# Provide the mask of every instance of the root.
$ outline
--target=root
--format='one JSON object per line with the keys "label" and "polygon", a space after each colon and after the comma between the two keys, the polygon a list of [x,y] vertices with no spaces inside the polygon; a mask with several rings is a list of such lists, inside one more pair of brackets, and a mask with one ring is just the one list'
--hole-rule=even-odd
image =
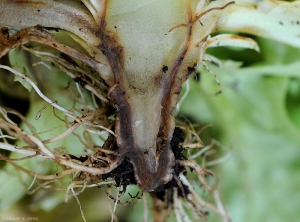
{"label": "root", "polygon": [[[18,112],[4,107],[0,107],[0,138],[0,149],[9,151],[20,155],[11,157],[0,155],[0,160],[4,160],[17,169],[33,178],[28,186],[27,193],[32,194],[41,189],[65,190],[65,203],[72,194],[78,203],[83,220],[86,221],[78,196],[88,188],[95,187],[103,189],[109,199],[114,202],[112,207],[110,203],[112,217],[110,221],[117,221],[115,214],[118,204],[125,206],[138,199],[143,199],[144,209],[143,218],[144,222],[150,218],[149,205],[147,201],[147,194],[144,190],[142,196],[137,193],[134,197],[125,190],[128,185],[137,184],[131,160],[119,155],[116,143],[117,136],[114,132],[114,121],[112,117],[117,113],[107,103],[107,87],[89,72],[58,55],[31,49],[22,46],[23,49],[42,60],[33,65],[45,65],[48,69],[57,68],[71,78],[65,90],[71,95],[73,103],[71,109],[67,108],[45,95],[36,83],[29,77],[5,65],[0,65],[0,69],[4,69],[21,78],[32,86],[39,98],[47,103],[40,107],[35,116],[35,121],[42,121],[45,117],[46,107],[51,106],[53,110],[53,116],[59,120],[59,125],[45,131],[39,132]],[[208,210],[218,213],[224,218],[229,218],[221,201],[216,188],[209,186],[206,176],[214,176],[211,172],[205,168],[222,162],[229,152],[225,156],[218,159],[205,162],[214,146],[223,147],[216,140],[212,140],[211,144],[205,147],[199,135],[208,125],[196,131],[197,126],[184,118],[183,122],[178,123],[179,127],[175,129],[174,135],[171,144],[175,159],[173,179],[150,194],[152,198],[152,207],[154,222],[165,222],[173,211],[177,220],[184,222],[199,221],[205,217]],[[84,148],[80,154],[69,153],[63,145],[54,146],[56,142],[63,141],[72,135],[77,137],[80,145]],[[46,160],[55,164],[58,168],[56,173],[41,173],[41,169]],[[37,159],[43,160],[33,171],[24,167],[16,161],[33,161]],[[48,36],[38,39],[33,36],[29,37],[24,36],[23,41],[32,39],[48,45],[57,42]],[[223,7],[210,9],[200,14],[189,23],[177,26],[191,26],[205,14],[211,11],[227,7],[230,3]],[[81,60],[96,69],[94,61],[86,61],[86,57],[79,53],[75,54],[75,58],[82,56]],[[21,119],[26,127],[20,127],[9,115],[14,115]],[[194,185],[210,194],[204,197],[197,193]],[[189,84],[182,99],[177,106],[179,110],[181,103],[189,91]],[[72,178],[68,185],[61,182],[64,177]],[[201,52],[201,59],[204,55],[206,43],[204,41]],[[130,197],[126,202],[122,199],[127,192]],[[113,195],[111,191],[114,187],[118,190],[117,195]],[[56,129],[64,127],[61,133],[53,133]],[[101,137],[105,143],[101,146],[98,141]],[[51,137],[40,138],[47,134],[51,131]],[[214,200],[217,206],[210,203],[210,198]],[[22,141],[21,145],[15,145],[17,141]],[[63,50],[59,44],[57,50]],[[192,171],[197,173],[192,175]],[[22,43],[18,42],[15,46]],[[94,67],[90,63],[94,63]]]}
{"label": "root", "polygon": [[[68,128],[61,134],[46,140],[41,140],[38,136],[42,134],[34,129],[35,137],[30,133],[23,130],[8,117],[6,109],[2,108],[2,115],[6,115],[6,119],[0,119],[0,128],[4,130],[1,136],[0,148],[24,155],[26,157],[14,158],[9,158],[2,155],[0,159],[6,161],[19,170],[34,178],[28,188],[27,193],[32,194],[41,189],[65,190],[65,200],[67,203],[70,190],[79,205],[83,220],[85,219],[78,196],[88,188],[95,187],[99,187],[103,189],[110,200],[113,200],[114,203],[111,209],[112,216],[110,221],[116,221],[115,213],[118,204],[125,206],[129,204],[134,200],[143,198],[144,206],[144,212],[143,221],[148,221],[148,210],[147,195],[144,191],[142,197],[137,195],[133,196],[129,195],[131,199],[125,202],[121,201],[126,192],[126,187],[130,184],[135,184],[134,173],[128,160],[121,160],[116,151],[114,135],[111,135],[107,141],[103,146],[93,146],[92,153],[86,152],[84,156],[77,157],[71,154],[67,154],[63,148],[55,148],[63,151],[51,151],[46,145],[62,140],[74,132],[77,128],[83,127],[86,134],[90,135],[93,133],[87,130],[96,127],[94,120],[106,113],[106,108],[101,108],[87,113],[81,117],[77,117],[71,124],[67,121]],[[206,218],[206,213],[210,211],[220,214],[224,221],[229,221],[229,217],[218,195],[216,187],[209,186],[206,180],[206,175],[213,176],[213,174],[203,167],[208,165],[219,164],[225,157],[205,163],[205,158],[210,155],[208,151],[212,150],[215,145],[223,149],[228,150],[224,147],[216,140],[212,140],[211,144],[203,148],[203,144],[198,133],[211,125],[200,128],[197,133],[193,124],[186,120],[186,124],[181,123],[180,128],[185,130],[187,136],[181,145],[178,141],[174,143],[173,151],[176,152],[176,172],[174,175],[174,182],[167,184],[165,190],[167,197],[167,201],[163,201],[156,196],[159,194],[151,194],[153,202],[154,221],[160,221],[165,222],[172,211],[173,211],[177,221],[188,222],[195,220],[200,221]],[[24,161],[35,158],[47,160],[51,160],[59,164],[63,169],[59,172],[54,174],[44,175],[39,174],[39,170],[42,166],[42,162],[33,172],[18,165],[15,161]],[[200,184],[201,189],[207,190],[211,195],[204,198],[199,195],[193,187],[197,182],[193,186],[187,178],[190,173],[185,171],[186,168],[196,172],[196,177]],[[18,147],[8,143],[5,139],[22,139],[27,145]],[[112,185],[120,188],[119,191],[115,197],[103,187]],[[72,181],[65,189],[59,180],[66,176],[72,176]],[[194,160],[202,157],[203,163],[201,166]],[[180,153],[185,150],[188,151],[187,159]],[[211,197],[215,200],[216,206],[210,203]],[[81,139],[83,135],[78,135]],[[123,191],[120,191],[122,185]],[[202,148],[198,151],[195,149]],[[123,169],[127,169],[126,173]]]}
{"label": "root", "polygon": [[[64,122],[64,125],[57,126],[49,130],[41,132],[36,132],[36,129],[18,112],[4,107],[0,107],[0,149],[16,153],[22,157],[14,158],[7,157],[0,154],[0,160],[4,160],[17,169],[22,172],[33,178],[31,182],[28,186],[27,193],[32,194],[42,188],[44,189],[65,190],[66,194],[66,200],[67,202],[69,190],[71,191],[79,205],[83,220],[85,219],[80,202],[77,196],[88,188],[115,184],[114,178],[107,178],[101,181],[101,176],[109,173],[119,166],[121,161],[116,152],[107,147],[98,147],[92,140],[95,135],[105,135],[110,134],[115,137],[114,131],[102,124],[102,117],[106,117],[107,113],[112,111],[106,107],[94,109],[92,105],[88,104],[84,97],[84,93],[75,81],[76,90],[79,95],[80,101],[76,98],[76,103],[73,110],[69,110],[61,106],[56,102],[45,96],[35,83],[27,76],[5,65],[0,65],[0,69],[6,69],[15,75],[20,77],[32,86],[39,97],[53,107],[53,113],[55,117]],[[72,134],[76,134],[85,148],[87,144],[94,153],[85,152],[85,156],[78,157],[72,154],[67,154],[64,147],[56,147],[53,151],[49,149],[48,145],[65,139]],[[27,169],[16,163],[16,161],[34,161],[38,158],[51,161],[60,165],[62,169],[59,173],[44,175],[40,174],[39,172],[43,162],[33,171]],[[65,125],[66,130],[62,133],[46,140],[39,139],[40,136]],[[26,131],[17,125],[13,120],[10,115],[16,115],[27,125]],[[73,181],[65,189],[59,179],[72,175]],[[36,113],[35,120],[40,121],[44,118],[43,112],[47,106],[44,106]],[[89,107],[86,112],[75,108],[79,105],[85,107]],[[12,144],[12,141],[17,141],[22,140],[23,145],[19,146]],[[55,113],[58,109],[66,118],[61,118]],[[78,134],[74,131],[80,128],[83,129],[83,134]],[[91,88],[91,92],[96,95],[96,88]],[[116,204],[120,203],[118,200],[113,208],[116,209]],[[78,116],[78,111],[82,113],[82,116]],[[114,126],[110,122],[109,127]],[[94,98],[93,104],[97,103]],[[76,97],[76,93],[73,93],[74,97]],[[75,191],[76,188],[80,190]]]}
{"label": "root", "polygon": [[119,199],[124,195],[124,191],[120,193],[120,189],[119,187],[118,194],[115,201],[113,202],[115,202],[113,208],[112,213],[111,222],[115,222],[114,221],[115,218],[117,222],[118,221],[115,215],[117,204],[119,203]]}
{"label": "root", "polygon": [[143,192],[143,198],[142,196],[143,202],[144,211],[143,216],[143,222],[148,222],[148,207],[147,196],[145,192]]}
{"label": "root", "polygon": [[[207,10],[203,12],[198,15],[195,16],[189,23],[185,24],[180,24],[176,26],[175,26],[168,31],[170,32],[177,28],[182,27],[189,27],[193,26],[196,22],[200,21],[201,18],[205,15],[212,11],[216,10],[220,10],[224,9],[230,5],[236,3],[233,1],[230,2],[221,7],[216,7],[208,9]],[[201,25],[201,22],[200,23]]]}
{"label": "root", "polygon": [[177,160],[178,163],[182,166],[189,167],[194,170],[195,170],[195,171],[198,175],[202,174],[206,174],[212,176],[214,176],[213,173],[206,170],[200,167],[195,161],[191,160]]}
{"label": "root", "polygon": [[80,210],[82,217],[83,221],[86,222],[86,221],[82,208],[78,197],[77,196],[77,195],[74,191],[72,187],[71,189],[72,193],[78,204],[80,208]]}
{"label": "root", "polygon": [[74,118],[71,112],[56,104],[56,102],[52,101],[47,97],[43,94],[33,81],[30,79],[25,75],[13,69],[8,66],[2,65],[0,65],[0,69],[4,69],[7,70],[20,77],[30,84],[41,98],[48,103],[53,106],[57,109],[63,112],[67,115]]}

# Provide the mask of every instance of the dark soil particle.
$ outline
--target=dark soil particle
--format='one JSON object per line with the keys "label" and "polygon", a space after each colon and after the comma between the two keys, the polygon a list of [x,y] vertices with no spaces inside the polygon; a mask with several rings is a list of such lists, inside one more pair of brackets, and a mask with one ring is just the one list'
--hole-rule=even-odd
{"label": "dark soil particle", "polygon": [[[175,162],[174,171],[174,175],[173,179],[166,184],[160,187],[155,191],[154,191],[157,198],[163,201],[165,201],[165,196],[167,192],[168,198],[167,196],[168,202],[169,203],[173,203],[173,197],[172,193],[174,188],[176,187],[180,189],[178,189],[178,195],[182,197],[186,197],[186,195],[190,193],[190,192],[187,186],[181,183],[181,188],[182,186],[183,190],[179,188],[178,181],[180,184],[180,181],[175,178],[179,178],[179,174],[182,172],[185,176],[186,173],[185,170],[186,169]],[[171,147],[175,157],[175,160],[185,160],[187,159],[182,152],[185,150],[180,146],[179,147],[179,143],[183,141],[183,137],[184,135],[183,131],[179,128],[175,128],[171,142]]]}
{"label": "dark soil particle", "polygon": [[73,80],[81,86],[82,88],[86,86],[85,85],[88,83],[86,82],[79,77],[75,77]]}
{"label": "dark soil particle", "polygon": [[[167,200],[168,204],[173,204],[173,188],[178,187],[178,195],[184,198],[190,193],[189,189],[186,185],[182,184],[178,178],[180,173],[186,174],[185,167],[181,166],[175,161],[174,171],[174,175],[172,180],[165,184],[159,187],[153,192],[157,198],[163,201]],[[134,170],[129,158],[125,158],[118,167],[110,172],[106,174],[100,175],[98,179],[105,180],[109,178],[113,178],[116,183],[116,187],[123,186],[125,190],[128,185],[136,185],[137,183],[134,174]],[[175,160],[187,160],[183,153],[184,149],[179,145],[183,140],[184,132],[179,128],[175,128],[171,142],[171,147],[174,154]],[[114,151],[118,149],[114,138],[109,137],[102,148],[107,149]],[[87,156],[75,157],[77,156],[68,155],[73,159],[83,162],[89,158]],[[178,183],[181,183],[179,187]]]}
{"label": "dark soil particle", "polygon": [[137,184],[134,174],[134,172],[133,167],[128,158],[125,158],[119,166],[115,169],[109,173],[107,174],[102,175],[102,179],[104,180],[110,178],[114,178],[117,187],[122,186],[124,186],[124,189],[126,189],[126,186],[133,184],[133,185]]}
{"label": "dark soil particle", "polygon": [[[125,191],[128,185],[136,185],[137,183],[134,174],[133,166],[128,158],[124,158],[124,160],[119,164],[117,168],[106,174],[101,175],[101,180],[105,180],[109,178],[113,178],[115,180],[116,184],[117,187],[124,186]],[[117,144],[114,137],[110,136],[106,141],[103,146],[102,148],[117,152],[118,148]]]}
{"label": "dark soil particle", "polygon": [[168,70],[168,66],[166,66],[164,65],[162,69],[163,73],[166,73]]}
{"label": "dark soil particle", "polygon": [[[81,162],[85,162],[88,158],[88,156],[82,156],[78,157],[71,154],[67,154],[71,157],[71,159],[77,160]],[[64,154],[63,156],[65,156]]]}

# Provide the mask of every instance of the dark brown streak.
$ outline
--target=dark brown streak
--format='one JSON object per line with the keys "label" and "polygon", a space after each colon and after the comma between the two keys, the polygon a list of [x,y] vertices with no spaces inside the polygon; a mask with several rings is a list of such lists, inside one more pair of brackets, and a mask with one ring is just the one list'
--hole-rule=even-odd
{"label": "dark brown streak", "polygon": [[124,90],[121,89],[119,85],[117,85],[111,92],[109,95],[112,101],[114,106],[117,110],[118,115],[116,120],[119,124],[115,124],[122,127],[120,131],[120,135],[119,135],[122,141],[122,148],[118,150],[121,157],[127,153],[133,151],[129,148],[131,148],[134,141],[131,125],[131,110],[127,100],[126,99]]}
{"label": "dark brown streak", "polygon": [[171,112],[172,107],[170,107],[172,101],[171,100],[172,95],[170,94],[172,89],[173,85],[176,85],[175,81],[175,77],[181,64],[183,60],[179,58],[184,58],[188,48],[188,46],[186,46],[178,58],[177,61],[173,67],[173,68],[168,79],[169,81],[166,82],[164,87],[165,89],[161,104],[162,104],[163,109],[162,110],[162,118],[159,132],[158,137],[163,139],[165,141],[160,145],[162,146],[157,146],[157,155],[159,155],[159,165],[157,174],[158,176],[162,176],[164,175],[166,170],[165,167],[168,166],[169,158],[170,157],[166,154],[171,151],[171,148],[168,140],[168,136],[169,130],[165,128],[170,126],[169,125],[169,124]]}
{"label": "dark brown streak", "polygon": [[[162,177],[166,174],[166,168],[170,163],[170,157],[168,152],[171,152],[170,142],[168,136],[169,130],[169,124],[171,113],[172,107],[170,107],[172,102],[172,92],[173,88],[177,88],[180,87],[178,90],[179,93],[182,85],[176,87],[176,76],[181,65],[188,50],[190,40],[192,32],[192,26],[189,27],[187,42],[186,40],[186,45],[182,51],[177,58],[176,63],[174,64],[168,77],[164,83],[164,94],[161,102],[162,110],[162,116],[160,128],[158,138],[160,138],[164,141],[160,144],[157,144],[157,154],[159,157],[159,165],[157,173],[157,177],[158,179]],[[189,10],[189,19],[192,20],[191,14],[191,10]],[[173,136],[173,131],[172,134]]]}
{"label": "dark brown streak", "polygon": [[[163,92],[165,93],[162,99],[162,101],[161,103],[163,108],[162,113],[163,121],[165,122],[161,125],[164,125],[168,123],[164,121],[168,121],[168,116],[170,115],[168,107],[169,106],[165,107],[164,104],[170,104],[171,102],[171,93],[173,86],[174,88],[174,83],[176,86],[176,80],[175,78],[178,71],[183,61],[188,49],[190,40],[192,33],[192,26],[189,26],[188,35],[188,40],[187,38],[186,44],[184,48],[180,54],[177,59],[177,61],[172,68],[170,75],[168,78],[169,81],[167,81],[165,86],[164,87],[166,90]],[[188,6],[188,20],[191,21],[193,20],[192,15],[192,11],[190,3]],[[165,137],[168,135],[162,135]],[[162,130],[161,128],[160,131]]]}
{"label": "dark brown streak", "polygon": [[119,38],[116,33],[113,33],[106,30],[106,18],[107,0],[104,2],[105,10],[102,16],[99,30],[98,35],[102,42],[99,48],[102,52],[107,58],[109,62],[113,72],[115,85],[109,95],[110,98],[114,106],[117,110],[116,127],[120,127],[120,129],[116,129],[116,133],[120,133],[117,136],[117,141],[121,142],[122,147],[119,147],[119,154],[122,160],[126,156],[130,158],[133,162],[139,154],[137,149],[133,149],[134,141],[131,124],[131,113],[132,113],[130,105],[127,100],[126,93],[123,85],[124,57],[124,51],[123,47],[119,43]]}
{"label": "dark brown streak", "polygon": [[[110,64],[111,65],[114,76],[114,80],[115,84],[120,84],[122,85],[122,76],[124,61],[124,52],[123,47],[117,42],[120,42],[118,37],[117,34],[106,30],[106,18],[107,0],[105,0],[104,5],[104,11],[101,19],[99,31],[98,31],[97,35],[101,40],[102,42],[99,48],[106,57],[107,57]],[[123,88],[122,86],[120,87]]]}
{"label": "dark brown streak", "polygon": [[[171,94],[174,87],[177,88],[182,86],[176,86],[176,76],[181,65],[188,50],[189,44],[191,38],[192,30],[192,26],[189,26],[188,37],[186,41],[186,45],[181,52],[167,77],[163,82],[164,94],[161,102],[162,110],[162,115],[160,127],[159,132],[157,136],[158,138],[157,147],[157,151],[156,155],[159,156],[159,165],[157,171],[154,176],[149,173],[145,170],[140,170],[140,178],[144,179],[143,183],[148,185],[151,188],[159,186],[168,181],[164,181],[165,177],[168,172],[169,168],[172,167],[172,157],[169,155],[173,155],[171,150],[170,141],[168,141],[172,138],[168,138],[170,123],[171,110],[172,96]],[[189,21],[193,20],[191,10],[189,5]],[[137,162],[138,166],[142,166],[143,163],[139,162],[143,159],[138,157]],[[180,89],[177,90],[180,92]]]}
{"label": "dark brown streak", "polygon": [[104,30],[106,27],[106,20],[105,22],[106,16],[107,2],[107,0],[105,0],[103,4],[104,9],[101,20],[100,25],[100,30]]}
{"label": "dark brown streak", "polygon": [[[124,49],[119,43],[119,38],[117,34],[106,30],[106,11],[105,11],[102,18],[98,35],[101,40],[101,45],[98,47],[107,58],[111,66],[114,76],[114,83],[109,94],[112,103],[117,110],[116,123],[116,129],[115,131],[119,148],[119,154],[121,159],[128,157],[133,165],[138,178],[136,178],[142,187],[142,189],[148,190],[152,190],[167,182],[166,177],[170,170],[175,164],[173,154],[170,145],[171,138],[169,138],[170,128],[172,99],[173,87],[179,88],[182,86],[177,86],[176,76],[186,54],[188,50],[190,40],[192,32],[192,26],[189,27],[187,40],[185,46],[172,67],[168,76],[164,77],[163,86],[162,86],[165,90],[161,103],[163,107],[157,143],[157,153],[159,157],[159,164],[157,172],[153,173],[145,167],[143,167],[145,158],[143,152],[135,146],[135,142],[133,137],[132,124],[132,111],[126,95],[126,91],[123,85],[124,59]],[[191,13],[189,10],[189,21],[192,21]]]}
{"label": "dark brown streak", "polygon": [[[169,108],[171,108],[169,106],[165,106],[165,104],[170,104],[172,95],[171,94],[172,89],[176,86],[173,85],[176,85],[176,74],[178,74],[178,71],[181,65],[188,50],[188,48],[192,32],[192,27],[189,28],[188,38],[186,44],[186,45],[178,57],[177,61],[173,67],[168,78],[169,81],[166,81],[164,88],[167,89],[164,91],[164,95],[161,103],[163,108],[162,113],[164,121],[167,121],[170,114]],[[162,126],[163,126],[167,123],[163,123]],[[162,135],[165,137],[168,135]],[[177,90],[180,91],[180,89]]]}
{"label": "dark brown streak", "polygon": [[115,34],[105,31],[105,22],[103,19],[99,36],[103,42],[99,47],[100,49],[107,58],[112,68],[114,75],[115,85],[113,86],[109,96],[113,104],[117,110],[116,125],[116,132],[119,151],[120,159],[129,158],[134,167],[138,177],[138,181],[144,190],[151,190],[162,184],[167,169],[166,168],[169,164],[169,157],[167,152],[172,152],[169,149],[160,151],[167,153],[165,155],[161,155],[160,165],[157,173],[151,173],[148,168],[143,167],[144,163],[144,153],[137,147],[135,147],[135,142],[133,137],[132,124],[132,111],[127,99],[125,90],[123,84],[123,72],[124,54],[123,47],[118,44],[118,38]]}

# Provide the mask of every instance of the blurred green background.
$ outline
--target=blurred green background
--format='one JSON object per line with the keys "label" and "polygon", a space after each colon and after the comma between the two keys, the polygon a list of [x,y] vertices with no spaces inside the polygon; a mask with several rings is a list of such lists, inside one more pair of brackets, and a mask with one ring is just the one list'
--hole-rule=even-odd
{"label": "blurred green background", "polygon": [[183,104],[181,113],[188,116],[197,122],[204,124],[214,123],[211,133],[226,146],[233,146],[231,157],[215,169],[219,178],[219,184],[225,205],[232,217],[232,221],[239,222],[270,221],[274,222],[291,221],[299,221],[300,195],[299,189],[300,185],[300,176],[299,172],[300,160],[300,50],[265,39],[256,38],[261,50],[261,54],[248,50],[239,50],[224,48],[218,48],[208,51],[216,56],[227,60],[222,68],[211,65],[210,67],[220,80],[223,91],[218,95],[213,94],[219,90],[211,74],[201,72],[201,81],[197,83],[191,81],[191,92]]}

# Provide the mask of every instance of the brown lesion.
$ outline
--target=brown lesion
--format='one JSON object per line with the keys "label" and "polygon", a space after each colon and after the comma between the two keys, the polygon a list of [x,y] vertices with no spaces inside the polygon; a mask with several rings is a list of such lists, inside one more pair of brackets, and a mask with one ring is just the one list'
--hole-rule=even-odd
{"label": "brown lesion", "polygon": [[151,173],[148,168],[144,166],[145,162],[145,155],[149,155],[147,152],[143,152],[140,148],[136,146],[133,135],[132,122],[131,118],[132,114],[131,106],[126,95],[126,90],[123,84],[123,74],[124,52],[123,47],[118,44],[118,38],[116,33],[106,32],[104,22],[102,22],[102,26],[99,35],[102,43],[99,47],[104,55],[107,57],[113,71],[114,75],[115,84],[110,92],[109,96],[113,105],[114,105],[117,111],[116,122],[116,133],[119,149],[118,151],[121,159],[128,157],[133,165],[134,166],[136,178],[141,187],[146,190],[152,190],[164,183],[166,183],[165,178],[166,171],[169,171],[170,163],[169,148],[166,144],[166,140],[165,136],[160,136],[162,142],[158,143],[157,146],[159,162],[159,166],[156,173]]}
{"label": "brown lesion", "polygon": [[[132,119],[133,111],[127,93],[128,90],[139,91],[136,87],[130,84],[125,86],[124,81],[124,67],[125,55],[123,46],[118,43],[120,42],[117,32],[107,31],[105,17],[106,13],[104,11],[98,35],[101,41],[99,48],[107,58],[113,71],[114,79],[114,83],[110,90],[109,97],[117,112],[115,128],[116,139],[119,147],[118,151],[121,159],[129,158],[134,167],[135,175],[137,181],[142,188],[149,191],[154,190],[158,187],[167,183],[172,179],[174,171],[175,159],[170,145],[173,134],[174,126],[174,119],[172,116],[172,111],[176,101],[173,100],[173,95],[181,91],[182,83],[191,74],[187,69],[184,78],[179,85],[177,79],[179,70],[189,49],[193,25],[188,26],[187,36],[185,45],[182,50],[174,61],[174,64],[163,65],[160,73],[157,73],[153,80],[158,90],[162,88],[161,109],[161,115],[159,120],[159,129],[157,133],[156,144],[156,150],[155,157],[150,162],[151,166],[146,166],[145,158],[149,154],[148,150],[144,151],[136,145],[133,133],[133,124]],[[188,20],[192,21],[192,16],[190,12]],[[154,163],[158,160],[158,164]],[[157,170],[153,170],[156,166]]]}
{"label": "brown lesion", "polygon": [[[137,145],[134,137],[132,116],[133,114],[132,106],[129,99],[130,95],[129,90],[134,91],[139,91],[138,87],[129,84],[125,85],[124,74],[125,48],[119,43],[121,42],[117,32],[107,30],[105,18],[106,16],[106,11],[104,11],[99,29],[94,33],[101,42],[98,48],[107,59],[114,75],[111,82],[107,83],[111,87],[108,95],[111,103],[115,108],[117,112],[115,120],[115,127],[116,141],[118,145],[118,163],[122,162],[125,158],[129,159],[133,165],[135,173],[135,177],[142,189],[150,191],[154,190],[172,180],[172,174],[174,174],[175,161],[174,154],[171,148],[171,141],[174,129],[174,120],[172,116],[172,111],[177,101],[174,101],[173,96],[181,90],[182,81],[178,83],[177,78],[179,74],[179,70],[184,60],[189,47],[192,30],[192,26],[188,26],[188,36],[185,44],[173,64],[169,64],[162,67],[152,80],[157,90],[161,90],[160,110],[161,114],[157,120],[159,123],[156,135],[156,140],[155,147],[149,147],[149,152],[142,149]],[[4,47],[1,52],[8,50],[21,44],[28,40],[37,42],[48,45],[86,63],[90,66],[96,68],[97,62],[87,56],[83,55],[56,41],[51,34],[40,26],[23,29],[9,39],[8,30],[2,29],[0,35],[3,44],[0,47]],[[156,148],[155,156],[151,159],[146,167],[146,158],[150,156],[151,148]],[[184,78],[188,78],[189,72],[186,72]]]}
{"label": "brown lesion", "polygon": [[163,74],[161,73],[157,75],[156,76],[154,80],[155,86],[158,88],[160,88],[162,83],[163,78]]}
{"label": "brown lesion", "polygon": [[100,39],[101,39],[101,44],[97,47],[100,49],[104,56],[106,56],[110,64],[112,71],[113,69],[114,80],[114,84],[118,84],[122,83],[122,81],[123,77],[122,77],[124,62],[124,51],[123,47],[119,44],[119,38],[116,33],[113,33],[105,29],[106,25],[104,21],[100,22],[102,24],[97,34]]}

